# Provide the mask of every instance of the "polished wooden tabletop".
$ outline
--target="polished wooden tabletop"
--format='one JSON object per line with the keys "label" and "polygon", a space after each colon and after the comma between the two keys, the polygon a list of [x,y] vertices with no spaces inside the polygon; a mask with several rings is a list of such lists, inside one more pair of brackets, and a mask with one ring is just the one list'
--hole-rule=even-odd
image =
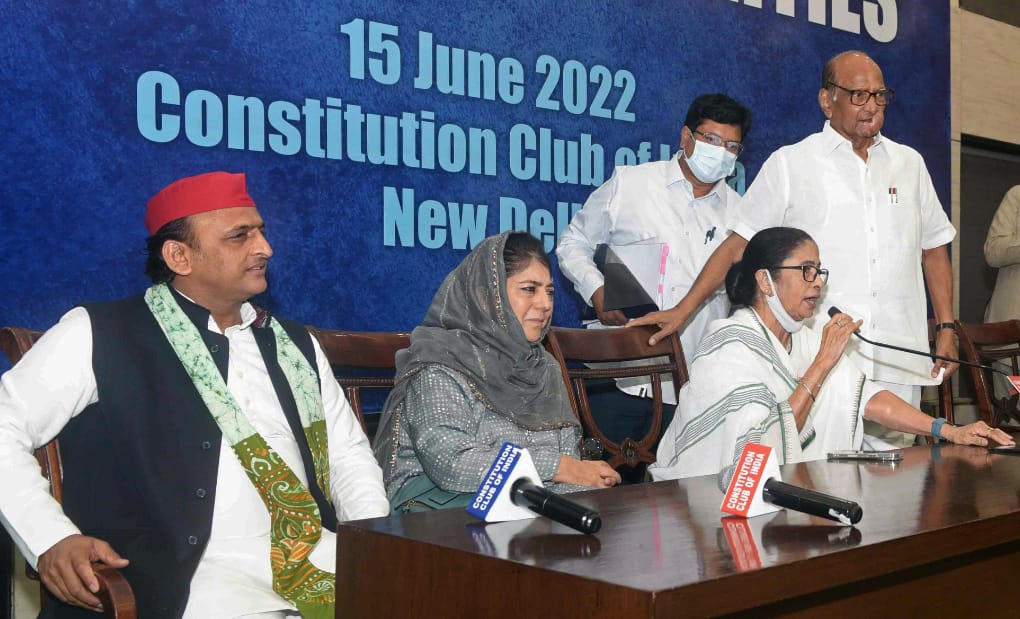
{"label": "polished wooden tabletop", "polygon": [[[1020,456],[991,454],[984,448],[945,445],[908,448],[896,465],[817,461],[781,467],[783,480],[860,503],[865,515],[854,528],[787,510],[746,520],[728,518],[718,509],[723,496],[717,477],[711,476],[590,491],[571,496],[602,513],[603,529],[594,536],[585,536],[545,519],[489,524],[480,523],[460,509],[345,523],[340,530],[339,557],[343,558],[346,543],[362,533],[395,538],[483,558],[499,560],[660,596],[669,592],[682,592],[683,609],[698,615],[732,612],[831,587],[833,582],[862,580],[1006,544],[1020,545]],[[742,583],[743,596],[732,596],[733,587]],[[344,571],[338,564],[338,582]]]}

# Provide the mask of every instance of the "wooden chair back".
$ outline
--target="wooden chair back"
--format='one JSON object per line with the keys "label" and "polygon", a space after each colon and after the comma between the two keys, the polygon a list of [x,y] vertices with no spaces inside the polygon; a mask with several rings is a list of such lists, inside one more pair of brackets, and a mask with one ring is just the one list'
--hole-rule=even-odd
{"label": "wooden chair back", "polygon": [[[1000,367],[1011,376],[1020,375],[1020,321],[1015,320],[990,323],[965,323],[957,321],[957,332],[967,360],[972,362]],[[993,372],[979,368],[970,367],[976,391],[979,418],[994,427],[1003,427],[1013,430],[1020,429],[1017,425],[1005,423],[1011,420],[1015,422],[1020,421],[1017,411],[1018,395],[1014,393],[997,398],[993,384]]]}
{"label": "wooden chair back", "polygon": [[[625,465],[633,467],[643,463],[647,464],[655,461],[654,446],[662,430],[663,412],[663,391],[661,374],[670,374],[675,393],[688,379],[687,367],[680,341],[676,333],[649,347],[648,339],[657,329],[646,327],[611,329],[581,329],[554,327],[549,331],[545,346],[560,363],[574,414],[582,421],[586,435],[599,439],[609,457],[609,464],[614,467]],[[592,414],[586,383],[592,379],[650,377],[652,389],[652,421],[646,435],[638,438],[628,437],[619,442],[610,441],[597,424]],[[589,363],[616,363],[636,360],[643,363],[592,368],[582,365]]]}
{"label": "wooden chair back", "polygon": [[363,429],[369,434],[369,428],[366,422],[361,395],[362,389],[391,389],[394,383],[395,358],[396,352],[410,346],[410,334],[401,332],[365,332],[334,330],[308,326],[308,330],[319,342],[334,371],[335,375]]}
{"label": "wooden chair back", "polygon": [[[104,610],[103,616],[119,619],[136,619],[137,615],[134,595],[128,582],[116,568],[97,564],[94,568],[100,583],[100,591],[96,594],[102,602]],[[51,493],[58,502],[62,502],[62,489],[63,467],[60,453],[59,440],[56,438],[35,450],[34,454],[41,467],[42,473],[49,483]],[[7,326],[0,329],[0,348],[13,366],[18,363],[44,332],[20,327]],[[26,570],[30,578],[38,579],[38,574],[26,563]],[[47,592],[44,586],[40,582],[40,603],[44,602]]]}

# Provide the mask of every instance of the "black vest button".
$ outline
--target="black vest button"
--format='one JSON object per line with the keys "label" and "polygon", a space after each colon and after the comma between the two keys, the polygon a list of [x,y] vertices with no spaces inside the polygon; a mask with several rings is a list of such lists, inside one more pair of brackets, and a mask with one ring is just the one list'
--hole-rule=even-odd
{"label": "black vest button", "polygon": [[200,499],[204,498],[206,495],[206,490],[202,488],[200,488],[195,491],[195,496]]}
{"label": "black vest button", "polygon": [[189,545],[197,545],[198,543],[198,539],[197,537],[192,535],[187,538],[187,541]]}
{"label": "black vest button", "polygon": [[218,352],[219,352],[220,348],[218,344],[214,344],[210,346],[210,352],[214,354]]}
{"label": "black vest button", "polygon": [[201,444],[201,449],[203,450],[207,450],[211,449],[211,442],[209,441],[203,441]]}

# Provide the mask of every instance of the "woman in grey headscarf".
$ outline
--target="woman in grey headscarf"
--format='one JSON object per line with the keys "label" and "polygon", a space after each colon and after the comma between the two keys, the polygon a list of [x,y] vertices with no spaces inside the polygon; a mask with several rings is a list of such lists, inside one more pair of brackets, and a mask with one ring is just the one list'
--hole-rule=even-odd
{"label": "woman in grey headscarf", "polygon": [[373,450],[383,469],[389,500],[396,513],[467,505],[506,440],[528,449],[543,481],[554,491],[566,492],[588,487],[607,487],[619,483],[621,477],[603,461],[578,460],[579,424],[573,416],[559,366],[541,345],[552,316],[553,290],[549,259],[539,241],[527,233],[511,232],[487,238],[446,277],[428,309],[424,322],[412,332],[410,347],[396,354],[397,382],[385,405]]}

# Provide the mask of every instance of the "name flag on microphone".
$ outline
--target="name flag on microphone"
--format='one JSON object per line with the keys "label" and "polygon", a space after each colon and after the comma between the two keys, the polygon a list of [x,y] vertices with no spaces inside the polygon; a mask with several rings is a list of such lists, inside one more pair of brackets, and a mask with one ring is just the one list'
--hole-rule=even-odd
{"label": "name flag on microphone", "polygon": [[525,477],[535,481],[541,479],[530,455],[527,450],[507,441],[501,447],[498,455],[486,474],[473,500],[466,510],[469,514],[488,522],[497,522],[535,518],[539,515],[527,508],[513,504],[511,489],[515,480]]}
{"label": "name flag on microphone", "polygon": [[735,516],[747,518],[778,511],[781,507],[765,501],[762,495],[763,484],[770,478],[781,479],[778,463],[772,449],[764,445],[749,443],[745,447],[735,467],[733,476],[725,493],[720,510]]}

